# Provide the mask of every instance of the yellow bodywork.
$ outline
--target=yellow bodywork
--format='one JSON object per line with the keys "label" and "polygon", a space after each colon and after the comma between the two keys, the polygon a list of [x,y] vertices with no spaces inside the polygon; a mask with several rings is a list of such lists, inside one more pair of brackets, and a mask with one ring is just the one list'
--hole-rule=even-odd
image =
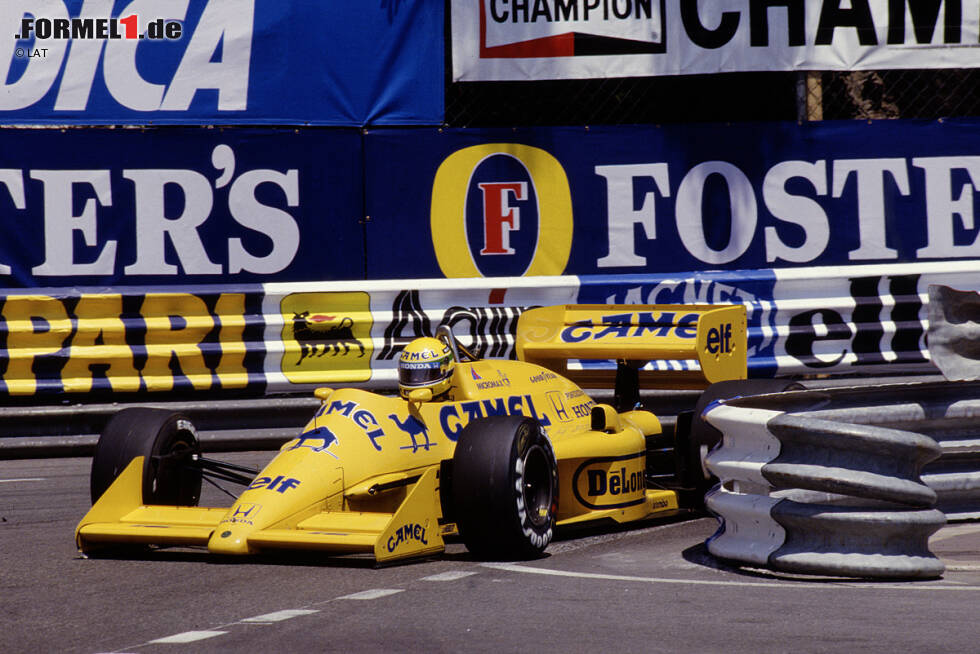
{"label": "yellow bodywork", "polygon": [[440,465],[452,459],[458,434],[470,422],[495,415],[525,415],[538,419],[551,441],[558,464],[558,527],[603,519],[628,522],[679,510],[676,492],[645,488],[646,437],[661,433],[659,420],[646,410],[619,412],[601,405],[602,431],[592,431],[591,415],[597,404],[567,375],[567,358],[641,360],[685,358],[699,362],[688,375],[681,375],[683,386],[696,376],[703,382],[745,377],[745,312],[743,307],[577,305],[528,310],[519,322],[517,351],[522,360],[483,360],[456,363],[450,400],[418,402],[356,389],[317,389],[322,405],[297,438],[287,442],[230,507],[145,506],[141,497],[143,458],[134,459],[79,523],[74,537],[82,552],[117,544],[204,546],[215,554],[242,555],[268,550],[294,549],[370,554],[380,563],[443,552],[445,536],[456,534],[455,525],[443,513]]}
{"label": "yellow bodywork", "polygon": [[517,331],[517,354],[520,359],[545,365],[590,387],[608,385],[609,373],[601,370],[592,372],[570,370],[566,362],[575,359],[638,361],[689,361],[686,371],[668,365],[666,370],[652,370],[644,373],[644,387],[701,388],[718,381],[747,378],[747,322],[744,305],[603,305],[600,313],[596,305],[566,305],[534,309],[522,314]]}

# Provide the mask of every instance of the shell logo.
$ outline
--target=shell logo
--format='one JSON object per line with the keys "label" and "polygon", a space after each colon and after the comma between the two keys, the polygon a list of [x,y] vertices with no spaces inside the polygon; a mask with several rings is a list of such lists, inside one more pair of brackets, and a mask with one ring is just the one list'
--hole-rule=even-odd
{"label": "shell logo", "polygon": [[564,273],[571,251],[573,224],[570,188],[565,170],[554,156],[542,149],[520,144],[497,143],[473,146],[457,151],[443,161],[435,176],[430,217],[433,243],[439,266],[447,278],[514,276],[557,275]]}

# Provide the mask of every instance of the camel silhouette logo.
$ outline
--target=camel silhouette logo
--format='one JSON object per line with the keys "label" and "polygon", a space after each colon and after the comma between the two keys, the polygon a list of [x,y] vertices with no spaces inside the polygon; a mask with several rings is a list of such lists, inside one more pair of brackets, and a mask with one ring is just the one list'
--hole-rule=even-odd
{"label": "camel silhouette logo", "polygon": [[[334,443],[339,442],[335,434],[326,427],[322,426],[300,434],[297,438],[298,442],[288,449],[291,450],[303,448],[307,448],[317,453],[326,453],[337,459],[336,455],[327,450]],[[322,445],[307,444],[307,441],[322,442]]]}
{"label": "camel silhouette logo", "polygon": [[[405,421],[400,420],[397,414],[392,414],[388,416],[401,430],[409,435],[411,439],[411,445],[402,446],[400,449],[411,449],[413,454],[420,449],[428,450],[435,445],[430,439],[427,427],[421,422],[413,416],[408,416]],[[423,443],[419,443],[417,436],[421,436],[425,439]]]}

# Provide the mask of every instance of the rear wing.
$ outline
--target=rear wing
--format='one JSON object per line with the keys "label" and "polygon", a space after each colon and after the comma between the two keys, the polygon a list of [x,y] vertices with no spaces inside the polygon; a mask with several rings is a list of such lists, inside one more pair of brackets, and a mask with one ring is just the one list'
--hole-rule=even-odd
{"label": "rear wing", "polygon": [[[701,389],[717,381],[747,378],[746,349],[747,326],[745,306],[739,305],[564,305],[532,309],[522,314],[517,325],[516,350],[519,359],[544,366],[566,376],[582,386],[591,388],[617,386],[634,378],[646,388]],[[569,370],[569,359],[586,360],[614,360],[619,364],[616,371],[585,366]],[[663,362],[650,370],[640,370],[650,361]]]}

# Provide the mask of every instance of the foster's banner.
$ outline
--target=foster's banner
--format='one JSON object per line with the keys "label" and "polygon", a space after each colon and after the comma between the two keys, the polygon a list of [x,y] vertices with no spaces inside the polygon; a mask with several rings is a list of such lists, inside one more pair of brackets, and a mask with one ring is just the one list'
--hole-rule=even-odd
{"label": "foster's banner", "polygon": [[460,81],[624,77],[758,71],[822,70],[866,70],[906,68],[969,68],[978,66],[980,4],[962,0],[630,0],[473,0],[452,4],[453,78]]}
{"label": "foster's banner", "polygon": [[216,283],[240,283],[265,280],[358,279],[363,277],[361,136],[358,130],[296,130],[241,128],[226,131],[186,128],[101,130],[3,130],[0,141],[0,287],[36,287]]}
{"label": "foster's banner", "polygon": [[0,168],[0,286],[32,288],[104,285],[192,284],[586,275],[641,275],[713,270],[748,270],[980,260],[980,226],[975,222],[980,184],[980,123],[975,120],[932,122],[698,125],[498,130],[376,129],[372,130],[266,129],[203,130],[194,128],[55,130],[4,130]]}
{"label": "foster's banner", "polygon": [[6,0],[0,4],[0,123],[150,124],[175,123],[368,125],[373,124],[440,124],[443,117],[443,2],[362,2],[343,0],[324,3],[271,0]]}
{"label": "foster's banner", "polygon": [[871,124],[852,122],[648,126],[592,128],[537,128],[506,130],[377,131],[367,141],[367,270],[369,278],[643,274],[719,269],[736,270],[980,259],[980,226],[974,220],[980,198],[980,125],[975,121],[914,122],[884,121]]}

